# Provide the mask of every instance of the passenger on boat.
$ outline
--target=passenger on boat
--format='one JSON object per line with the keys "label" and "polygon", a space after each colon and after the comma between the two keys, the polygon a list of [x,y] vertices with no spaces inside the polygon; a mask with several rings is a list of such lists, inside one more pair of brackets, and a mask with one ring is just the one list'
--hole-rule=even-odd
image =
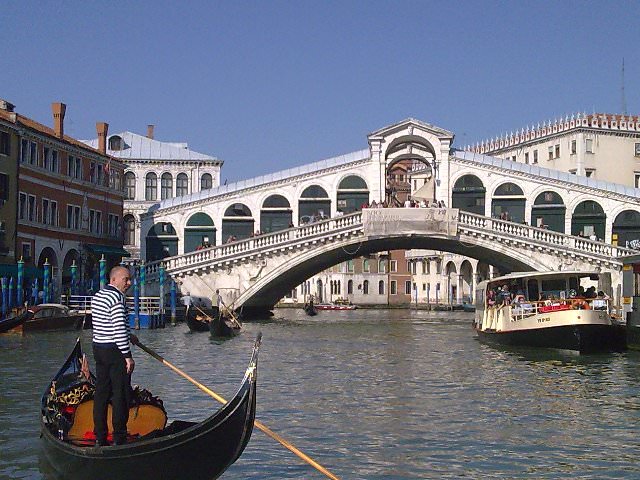
{"label": "passenger on boat", "polygon": [[501,289],[499,299],[499,303],[502,305],[510,305],[511,301],[511,293],[507,284],[504,284]]}
{"label": "passenger on boat", "polygon": [[487,292],[487,306],[490,307],[494,307],[496,303],[496,294],[494,290],[492,289],[488,289]]}
{"label": "passenger on boat", "polygon": [[96,438],[96,446],[107,446],[107,410],[110,399],[114,411],[112,418],[114,444],[121,445],[126,443],[128,417],[129,413],[130,376],[134,369],[135,363],[131,355],[130,340],[137,341],[136,337],[130,334],[130,330],[124,294],[131,284],[130,273],[126,267],[116,266],[110,270],[110,283],[95,294],[92,299],[93,352],[96,365],[96,386],[93,409],[94,431]]}
{"label": "passenger on boat", "polygon": [[607,301],[609,297],[602,291],[598,291],[597,297],[592,301],[592,306],[594,310],[606,310],[607,308]]}

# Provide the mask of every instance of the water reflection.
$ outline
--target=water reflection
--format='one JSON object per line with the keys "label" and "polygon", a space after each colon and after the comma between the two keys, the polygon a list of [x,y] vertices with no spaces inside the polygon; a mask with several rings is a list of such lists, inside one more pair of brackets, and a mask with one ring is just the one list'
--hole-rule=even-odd
{"label": "water reflection", "polygon": [[[635,427],[640,419],[639,356],[634,353],[576,357],[559,352],[489,347],[476,341],[469,314],[399,310],[375,311],[323,312],[312,318],[297,310],[278,310],[274,317],[246,324],[246,331],[230,341],[212,341],[207,333],[191,334],[185,326],[140,333],[141,341],[220,395],[230,399],[241,380],[256,332],[263,331],[259,376],[258,418],[340,477],[345,479],[516,478],[640,478],[640,467],[633,452],[640,446]],[[0,363],[4,369],[0,382],[0,478],[49,478],[38,462],[38,409],[40,393],[75,340],[75,331],[0,338]],[[135,382],[146,385],[163,398],[171,419],[199,420],[218,406],[212,398],[137,349]],[[242,457],[222,477],[226,479],[326,478],[257,430]]]}

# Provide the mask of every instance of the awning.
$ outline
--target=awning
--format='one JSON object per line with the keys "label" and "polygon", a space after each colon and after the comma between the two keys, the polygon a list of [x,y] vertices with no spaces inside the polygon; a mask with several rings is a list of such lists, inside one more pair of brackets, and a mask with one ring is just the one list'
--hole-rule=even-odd
{"label": "awning", "polygon": [[117,246],[104,245],[90,244],[86,244],[85,247],[92,252],[97,255],[113,256],[124,257],[129,257],[131,254],[121,247]]}

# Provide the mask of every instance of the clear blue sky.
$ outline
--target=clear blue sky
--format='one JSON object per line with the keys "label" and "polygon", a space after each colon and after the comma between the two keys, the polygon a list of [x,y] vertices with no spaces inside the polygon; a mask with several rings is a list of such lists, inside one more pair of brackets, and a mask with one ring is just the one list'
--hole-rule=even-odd
{"label": "clear blue sky", "polygon": [[222,177],[232,182],[368,147],[366,134],[410,116],[455,132],[457,147],[574,112],[622,113],[621,64],[624,59],[627,113],[640,115],[640,3],[636,1],[319,1],[127,1],[10,1],[3,2],[1,14],[0,96],[16,104],[18,112],[52,126],[50,104],[58,100],[67,104],[66,132],[78,138],[95,138],[95,121],[108,121],[111,133],[127,130],[145,135],[147,123],[155,124],[157,140],[189,142],[190,148],[225,160]]}

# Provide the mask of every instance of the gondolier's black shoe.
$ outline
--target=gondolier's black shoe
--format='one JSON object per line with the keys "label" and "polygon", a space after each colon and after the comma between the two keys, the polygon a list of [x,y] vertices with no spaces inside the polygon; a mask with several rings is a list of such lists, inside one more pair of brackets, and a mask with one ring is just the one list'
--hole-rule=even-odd
{"label": "gondolier's black shoe", "polygon": [[103,447],[108,446],[110,445],[106,439],[104,440],[97,439],[95,443],[95,446],[98,447]]}
{"label": "gondolier's black shoe", "polygon": [[127,439],[125,438],[117,438],[119,439],[114,439],[113,445],[117,446],[119,445],[123,445],[127,444]]}

